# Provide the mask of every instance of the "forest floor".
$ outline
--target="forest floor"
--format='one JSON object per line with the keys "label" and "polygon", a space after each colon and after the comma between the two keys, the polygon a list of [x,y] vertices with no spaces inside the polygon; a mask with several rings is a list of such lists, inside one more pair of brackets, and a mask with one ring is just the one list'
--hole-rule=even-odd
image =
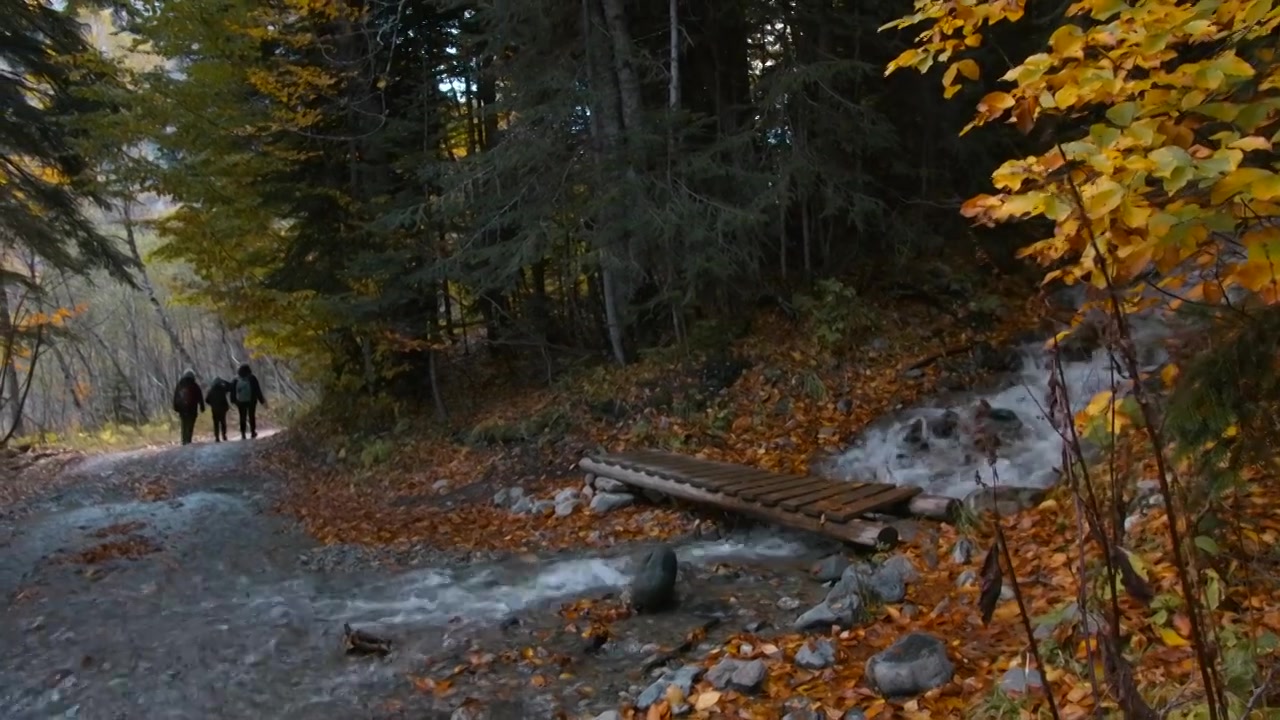
{"label": "forest floor", "polygon": [[[1061,488],[1006,522],[1016,578],[1047,668],[1040,674],[1020,672],[1033,663],[1010,577],[989,622],[983,622],[977,571],[993,539],[993,523],[906,525],[901,553],[916,572],[904,601],[877,606],[854,628],[802,633],[791,630],[795,616],[828,593],[810,569],[837,556],[859,559],[819,538],[760,527],[681,505],[640,503],[599,516],[580,507],[564,516],[513,512],[494,498],[516,484],[538,500],[583,487],[574,465],[583,451],[655,446],[778,470],[802,471],[815,453],[835,451],[881,415],[937,393],[976,385],[991,374],[981,355],[1016,341],[1037,320],[1010,300],[1011,312],[962,307],[957,315],[904,304],[876,310],[879,321],[851,351],[835,354],[811,324],[798,334],[795,319],[770,311],[730,345],[732,354],[693,358],[657,355],[628,369],[575,372],[572,382],[541,390],[498,382],[500,368],[474,370],[470,381],[489,401],[455,408],[454,433],[404,422],[384,431],[355,432],[322,423],[255,442],[165,448],[78,458],[27,476],[0,496],[0,590],[10,605],[0,641],[19,649],[0,662],[0,699],[15,717],[144,717],[162,705],[171,717],[388,718],[590,718],[614,708],[624,717],[855,718],[1047,718],[1046,685],[1064,719],[1116,712],[1112,693],[1091,690],[1096,645],[1074,605],[1080,564],[1098,562],[1080,543],[1074,498]],[[1113,469],[1144,496],[1126,526],[1127,550],[1155,602],[1120,598],[1127,657],[1144,696],[1159,709],[1185,705],[1198,677],[1167,543],[1163,508],[1151,497],[1153,465],[1137,444],[1119,455]],[[919,696],[885,700],[867,686],[867,660],[915,630],[939,637],[956,669],[953,679]],[[1228,573],[1250,563],[1249,578],[1274,577],[1280,508],[1268,494],[1276,483],[1258,481],[1241,491]],[[681,561],[679,609],[662,615],[632,615],[620,600],[638,556],[656,543],[669,543]],[[1220,591],[1232,607],[1222,650],[1272,642],[1280,628],[1280,589],[1233,583]],[[709,669],[727,657],[759,662],[764,677],[735,689],[705,678],[666,691],[643,711],[633,707],[659,674],[675,668]],[[392,642],[387,657],[345,654],[345,623]],[[798,661],[799,649],[821,637],[830,642],[831,657],[819,664]]]}

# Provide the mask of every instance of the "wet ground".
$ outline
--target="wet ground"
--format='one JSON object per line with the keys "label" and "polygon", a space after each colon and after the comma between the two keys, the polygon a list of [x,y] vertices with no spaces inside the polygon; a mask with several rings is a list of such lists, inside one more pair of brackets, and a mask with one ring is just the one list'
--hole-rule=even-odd
{"label": "wet ground", "polygon": [[[225,718],[444,718],[468,700],[485,707],[490,718],[591,717],[646,685],[646,660],[697,628],[710,626],[708,642],[748,628],[785,625],[825,591],[803,569],[831,548],[816,540],[764,531],[680,544],[682,607],[674,613],[612,621],[607,642],[586,638],[594,621],[608,620],[641,546],[618,547],[608,554],[507,557],[481,563],[439,552],[415,552],[415,567],[383,567],[346,548],[319,548],[287,519],[270,512],[277,481],[249,469],[254,442],[175,447],[87,458],[69,467],[57,488],[0,511],[0,601],[7,605],[0,631],[0,703],[6,719],[74,717],[94,719]],[[362,657],[344,653],[344,623],[392,641],[391,655]],[[674,662],[698,657],[697,643]]]}

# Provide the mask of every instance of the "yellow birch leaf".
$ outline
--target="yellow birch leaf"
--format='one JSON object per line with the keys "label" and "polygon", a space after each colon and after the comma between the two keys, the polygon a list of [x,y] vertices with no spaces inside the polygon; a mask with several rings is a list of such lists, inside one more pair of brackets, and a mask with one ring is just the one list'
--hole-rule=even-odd
{"label": "yellow birch leaf", "polygon": [[1230,143],[1227,147],[1238,149],[1246,152],[1257,150],[1271,150],[1273,144],[1267,139],[1260,136],[1248,136],[1236,140]]}
{"label": "yellow birch leaf", "polygon": [[[1211,193],[1211,204],[1220,204],[1232,197],[1242,192],[1248,192],[1259,199],[1270,199],[1280,195],[1280,178],[1270,171],[1262,168],[1244,167],[1233,170],[1215,184]],[[1258,195],[1259,189],[1267,195]]]}
{"label": "yellow birch leaf", "polygon": [[1174,630],[1167,627],[1158,627],[1157,630],[1161,640],[1166,646],[1174,648],[1188,646],[1189,642]]}
{"label": "yellow birch leaf", "polygon": [[1161,370],[1160,375],[1162,381],[1165,387],[1172,387],[1176,381],[1180,371],[1177,365],[1172,364],[1168,364]]}

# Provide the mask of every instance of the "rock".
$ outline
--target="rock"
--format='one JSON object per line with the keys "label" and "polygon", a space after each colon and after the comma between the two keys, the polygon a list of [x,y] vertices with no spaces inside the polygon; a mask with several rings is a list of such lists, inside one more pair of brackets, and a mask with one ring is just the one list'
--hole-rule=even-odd
{"label": "rock", "polygon": [[588,484],[583,487],[580,491],[581,496],[585,499],[589,501],[593,496],[595,492],[594,487]]}
{"label": "rock", "polygon": [[1011,668],[1004,673],[1000,682],[1000,688],[1006,695],[1017,696],[1040,691],[1044,688],[1043,677],[1038,669]]}
{"label": "rock", "polygon": [[848,567],[843,573],[839,582],[828,592],[827,601],[837,600],[851,595],[860,596],[861,601],[875,601],[885,603],[895,603],[903,601],[906,594],[905,581],[903,575],[908,569],[914,578],[919,576],[907,558],[903,557],[907,564],[905,569],[900,561],[895,561],[893,565],[884,565],[874,568],[864,563]]}
{"label": "rock", "polygon": [[965,569],[957,578],[955,582],[958,588],[963,588],[976,583],[978,579],[978,574],[976,570],[970,569]]}
{"label": "rock", "polygon": [[867,663],[865,677],[869,685],[885,697],[908,697],[917,696],[947,683],[953,678],[956,668],[947,655],[944,643],[936,637],[920,632],[912,632],[899,640],[887,649],[872,656]]}
{"label": "rock", "polygon": [[824,720],[824,718],[815,711],[809,708],[803,708],[790,711],[782,717],[782,720]]}
{"label": "rock", "polygon": [[609,493],[621,493],[626,491],[628,487],[625,483],[615,479],[606,477],[596,477],[594,484],[595,491]]}
{"label": "rock", "polygon": [[432,486],[433,491],[438,492],[445,490],[449,487],[449,481],[444,479],[435,481]]}
{"label": "rock", "polygon": [[747,623],[744,627],[744,632],[756,634],[770,626],[766,621],[756,620]]}
{"label": "rock", "polygon": [[564,488],[558,492],[554,497],[554,502],[556,505],[569,501],[577,501],[580,495],[577,489],[573,488]]}
{"label": "rock", "polygon": [[632,505],[635,500],[634,496],[630,494],[601,491],[594,496],[590,503],[590,509],[597,514],[603,514],[614,510]]}
{"label": "rock", "polygon": [[1089,360],[1097,349],[1101,346],[1103,338],[1101,328],[1092,322],[1084,322],[1075,328],[1069,335],[1058,342],[1058,349],[1063,360],[1071,362],[1084,362]]}
{"label": "rock", "polygon": [[529,497],[521,496],[510,506],[510,512],[518,514],[528,514],[533,512],[534,508],[534,503]]}
{"label": "rock", "polygon": [[675,670],[665,672],[661,677],[646,688],[635,701],[636,709],[644,710],[663,699],[669,686],[676,685],[686,697],[690,693],[694,684],[703,675],[703,668],[696,666],[684,666]]}
{"label": "rock", "polygon": [[807,642],[797,651],[795,657],[795,663],[804,668],[814,670],[824,669],[834,664],[836,660],[836,651],[834,645],[828,640],[824,638]]}
{"label": "rock", "polygon": [[850,709],[842,716],[842,720],[866,720],[866,715],[861,709]]}
{"label": "rock", "polygon": [[928,429],[933,436],[940,438],[950,438],[954,436],[960,424],[960,417],[958,413],[953,410],[947,409],[940,415],[933,418],[928,422]]}
{"label": "rock", "polygon": [[968,538],[960,538],[952,548],[950,554],[952,562],[959,565],[971,563],[976,552],[976,547],[972,541]]}
{"label": "rock", "polygon": [[817,563],[811,568],[810,572],[813,577],[820,582],[828,582],[838,580],[844,571],[850,565],[848,560],[844,555],[836,554],[827,557]]}
{"label": "rock", "polygon": [[819,629],[829,629],[832,625],[844,628],[852,627],[855,622],[863,618],[863,604],[859,595],[855,593],[850,593],[840,598],[829,598],[801,615],[794,623],[794,628],[799,631],[803,631]]}
{"label": "rock", "polygon": [[487,720],[489,714],[478,706],[469,704],[464,704],[453,711],[450,716],[450,720]]}
{"label": "rock", "polygon": [[789,596],[785,596],[776,601],[776,606],[780,609],[787,611],[797,609],[801,604],[798,599]]}
{"label": "rock", "polygon": [[899,553],[887,558],[881,565],[879,572],[892,573],[896,575],[902,582],[907,584],[918,581],[920,576],[918,571],[913,562],[908,556]]}
{"label": "rock", "polygon": [[493,496],[493,505],[500,507],[511,507],[516,501],[524,496],[524,492],[523,488],[517,486],[500,490]]}
{"label": "rock", "polygon": [[534,515],[545,516],[551,515],[556,508],[555,502],[548,500],[539,500],[534,502],[533,502],[529,512]]}
{"label": "rock", "polygon": [[841,398],[836,404],[836,410],[842,414],[847,415],[851,413],[853,408],[853,403],[851,399],[847,398]]}
{"label": "rock", "polygon": [[562,502],[558,502],[554,503],[554,512],[557,517],[566,517],[572,514],[580,505],[578,498],[569,498]]}
{"label": "rock", "polygon": [[925,374],[924,368],[914,368],[903,373],[902,378],[911,380],[923,378]]}
{"label": "rock", "polygon": [[647,489],[642,489],[642,494],[648,502],[655,504],[659,504],[667,499],[665,495],[655,490]]}
{"label": "rock", "polygon": [[908,444],[913,445],[921,445],[925,443],[925,438],[926,424],[924,418],[916,418],[908,427],[903,436],[903,441]]}
{"label": "rock", "polygon": [[631,604],[639,612],[662,610],[671,606],[675,600],[675,587],[678,571],[678,561],[673,548],[664,545],[646,554],[639,567],[631,585]]}
{"label": "rock", "polygon": [[965,497],[963,504],[968,511],[975,515],[987,514],[995,510],[1002,516],[1009,516],[1036,506],[1042,502],[1046,494],[1044,489],[1007,486],[1002,485],[992,488],[978,488]]}
{"label": "rock", "polygon": [[741,692],[753,692],[759,689],[767,675],[767,669],[763,661],[758,659],[742,662],[729,677],[728,686]]}
{"label": "rock", "polygon": [[615,710],[608,710],[595,716],[594,720],[623,720],[619,712]]}
{"label": "rock", "polygon": [[743,661],[735,658],[724,658],[708,671],[705,678],[711,685],[717,689],[726,689],[732,676],[739,668]]}

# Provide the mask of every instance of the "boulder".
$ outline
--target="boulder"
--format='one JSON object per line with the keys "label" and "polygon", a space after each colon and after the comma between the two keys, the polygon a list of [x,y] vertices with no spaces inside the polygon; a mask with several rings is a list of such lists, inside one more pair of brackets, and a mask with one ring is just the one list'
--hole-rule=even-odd
{"label": "boulder", "polygon": [[667,688],[673,685],[679,688],[686,697],[690,693],[694,684],[703,675],[703,669],[698,666],[685,666],[666,672],[643,691],[637,699],[635,704],[637,709],[644,710],[666,697]]}
{"label": "boulder", "polygon": [[885,697],[914,697],[946,684],[954,677],[955,666],[947,655],[945,644],[939,639],[923,632],[912,632],[899,640],[887,649],[872,656],[867,662],[865,677],[869,685]]}
{"label": "boulder", "polygon": [[634,504],[635,500],[634,496],[630,494],[601,491],[596,494],[592,499],[590,503],[590,509],[597,514],[602,514]]}
{"label": "boulder", "polygon": [[844,555],[836,554],[827,557],[814,564],[810,570],[811,575],[820,582],[829,582],[838,580],[849,565],[849,561]]}
{"label": "boulder", "polygon": [[674,604],[676,597],[675,588],[678,571],[678,561],[673,548],[664,545],[646,554],[642,560],[631,585],[631,605],[639,612],[659,611],[668,608]]}
{"label": "boulder", "polygon": [[706,675],[706,680],[718,689],[733,689],[742,692],[753,692],[759,689],[767,675],[767,668],[762,660],[745,660],[734,658],[725,658],[715,665]]}
{"label": "boulder", "polygon": [[804,613],[794,623],[794,628],[799,631],[816,630],[825,630],[833,626],[845,628],[851,627],[864,617],[863,605],[860,596],[855,593],[851,593],[835,598],[830,597]]}

